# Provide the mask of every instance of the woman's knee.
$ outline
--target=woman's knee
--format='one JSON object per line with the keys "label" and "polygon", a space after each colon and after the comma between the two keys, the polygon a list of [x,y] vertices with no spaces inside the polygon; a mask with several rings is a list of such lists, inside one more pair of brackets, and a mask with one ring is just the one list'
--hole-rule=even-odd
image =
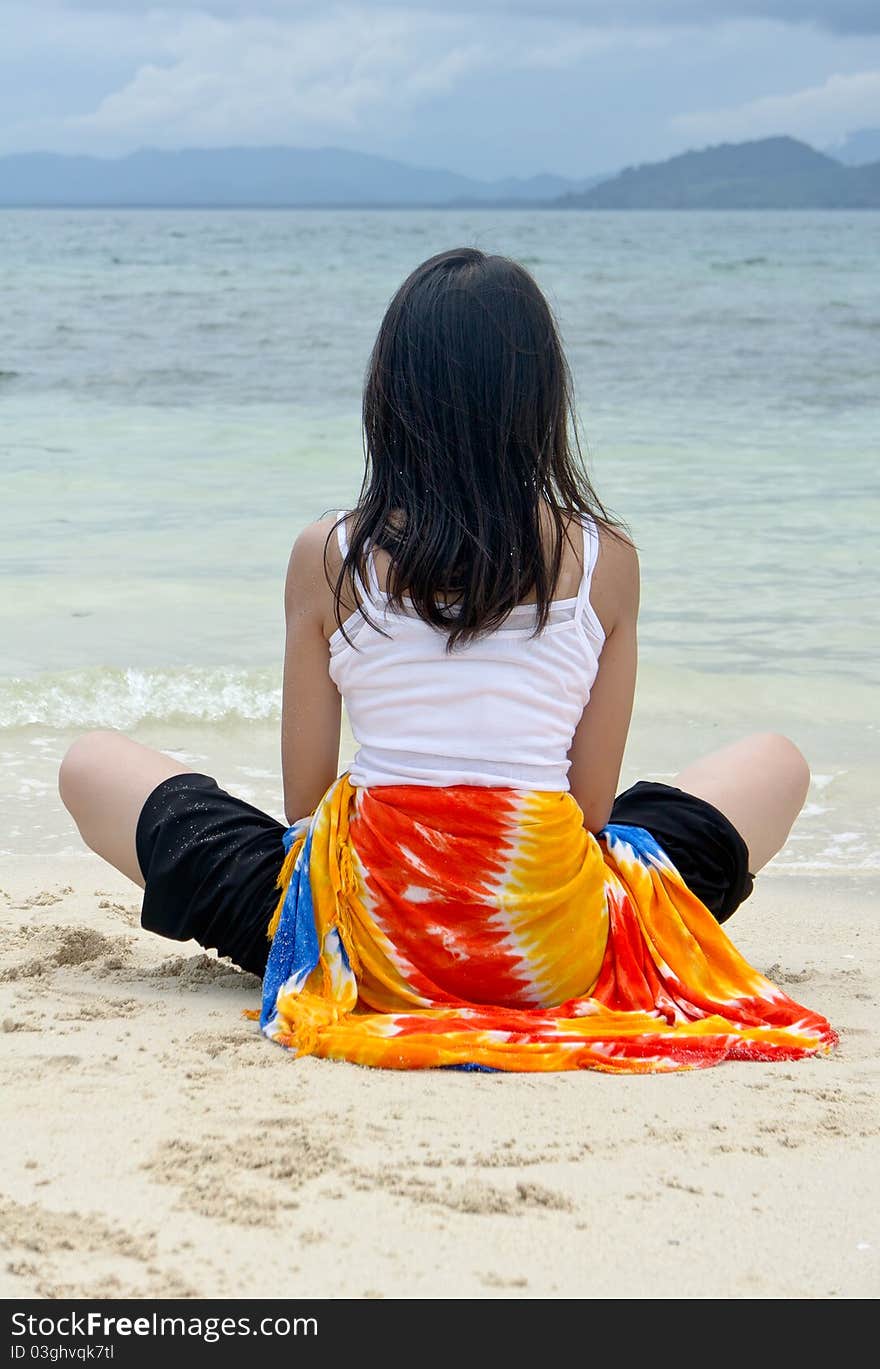
{"label": "woman's knee", "polygon": [[791,739],[780,733],[768,732],[755,735],[752,740],[760,750],[764,770],[771,773],[775,782],[782,785],[793,801],[802,806],[809,787],[811,775],[808,763],[802,752]]}
{"label": "woman's knee", "polygon": [[106,730],[95,730],[82,735],[73,742],[66,752],[60,765],[58,782],[60,796],[66,808],[73,813],[93,789],[98,770],[109,749],[118,743],[121,734]]}

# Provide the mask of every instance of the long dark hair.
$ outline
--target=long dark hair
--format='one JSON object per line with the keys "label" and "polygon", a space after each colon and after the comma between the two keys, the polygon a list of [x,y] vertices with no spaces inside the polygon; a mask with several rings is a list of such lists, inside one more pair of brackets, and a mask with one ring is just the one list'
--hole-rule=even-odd
{"label": "long dark hair", "polygon": [[[513,607],[535,592],[537,632],[545,626],[560,570],[568,521],[587,513],[614,532],[623,526],[602,507],[584,467],[576,432],[571,378],[551,309],[532,276],[515,261],[466,247],[439,253],[418,266],[399,288],[385,314],[369,362],[362,401],[366,473],[348,534],[348,550],[335,584],[336,618],[341,627],[343,586],[357,575],[365,579],[370,545],[383,548],[391,555],[386,589],[391,606],[401,607],[405,595],[420,618],[447,633],[450,650],[498,627]],[[542,508],[551,517],[549,546],[542,535]]]}

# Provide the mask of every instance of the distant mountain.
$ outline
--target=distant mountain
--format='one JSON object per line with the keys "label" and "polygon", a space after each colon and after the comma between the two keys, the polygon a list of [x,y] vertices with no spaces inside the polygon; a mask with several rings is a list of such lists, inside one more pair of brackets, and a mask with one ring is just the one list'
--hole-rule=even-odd
{"label": "distant mountain", "polygon": [[[617,174],[571,180],[551,175],[483,181],[446,170],[417,167],[389,159],[335,148],[305,149],[284,147],[163,150],[143,149],[117,159],[43,153],[0,156],[0,207],[171,207],[178,208],[321,207],[478,207],[482,205],[602,209],[783,209],[880,207],[880,155],[867,163],[849,164],[789,137],[777,137],[750,142],[720,145],[623,170]],[[860,157],[859,148],[870,152],[880,131],[865,130],[847,140],[848,155]]]}
{"label": "distant mountain", "polygon": [[858,130],[849,134],[841,144],[825,149],[827,153],[843,164],[851,166],[859,166],[880,161],[880,128]]}
{"label": "distant mountain", "polygon": [[858,167],[847,166],[803,143],[786,136],[736,144],[724,144],[682,154],[662,162],[631,167],[585,191],[566,195],[557,202],[561,206],[596,209],[748,209],[861,208],[880,207],[880,162]]}
{"label": "distant mountain", "polygon": [[272,147],[258,148],[191,149],[176,151],[143,149],[117,159],[43,153],[0,156],[0,207],[252,207],[425,205],[532,204],[553,199],[596,182],[596,177],[577,182],[549,175],[486,182],[448,171],[415,167],[388,159],[334,148],[312,149]]}

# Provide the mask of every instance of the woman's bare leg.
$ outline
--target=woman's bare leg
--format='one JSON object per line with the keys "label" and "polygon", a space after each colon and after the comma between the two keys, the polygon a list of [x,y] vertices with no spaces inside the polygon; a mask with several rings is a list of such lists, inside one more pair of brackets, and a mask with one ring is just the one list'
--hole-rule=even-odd
{"label": "woman's bare leg", "polygon": [[805,801],[810,779],[807,762],[794,743],[780,734],[762,733],[752,735],[701,758],[683,770],[673,782],[676,786],[708,801],[725,814],[744,838],[749,851],[749,871],[755,874],[781,849]]}
{"label": "woman's bare leg", "polygon": [[59,789],[62,800],[74,819],[85,842],[90,848],[143,888],[144,882],[136,854],[135,836],[138,819],[147,797],[159,783],[173,775],[188,772],[187,768],[163,753],[136,743],[122,734],[109,731],[95,731],[78,738],[67,751],[60,768]]}

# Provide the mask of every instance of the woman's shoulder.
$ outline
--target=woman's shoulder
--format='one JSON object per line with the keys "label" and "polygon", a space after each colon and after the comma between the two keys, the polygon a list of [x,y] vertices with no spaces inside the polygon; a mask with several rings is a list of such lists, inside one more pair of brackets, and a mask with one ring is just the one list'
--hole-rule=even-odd
{"label": "woman's shoulder", "polygon": [[[329,633],[336,627],[334,591],[342,565],[343,555],[337,530],[345,514],[332,513],[306,525],[296,537],[290,554],[285,584],[285,605],[287,614],[308,612],[319,619]],[[353,611],[357,604],[347,586],[343,586],[340,604],[343,612]]]}
{"label": "woman's shoulder", "polygon": [[289,558],[288,573],[301,574],[312,577],[319,569],[323,575],[325,565],[335,561],[337,571],[342,559],[338,541],[333,535],[335,529],[340,520],[340,514],[330,514],[305,526],[296,536]]}
{"label": "woman's shoulder", "polygon": [[590,602],[600,621],[607,637],[619,622],[637,617],[640,597],[640,567],[637,547],[626,532],[597,520],[595,524],[599,545],[590,587]]}

